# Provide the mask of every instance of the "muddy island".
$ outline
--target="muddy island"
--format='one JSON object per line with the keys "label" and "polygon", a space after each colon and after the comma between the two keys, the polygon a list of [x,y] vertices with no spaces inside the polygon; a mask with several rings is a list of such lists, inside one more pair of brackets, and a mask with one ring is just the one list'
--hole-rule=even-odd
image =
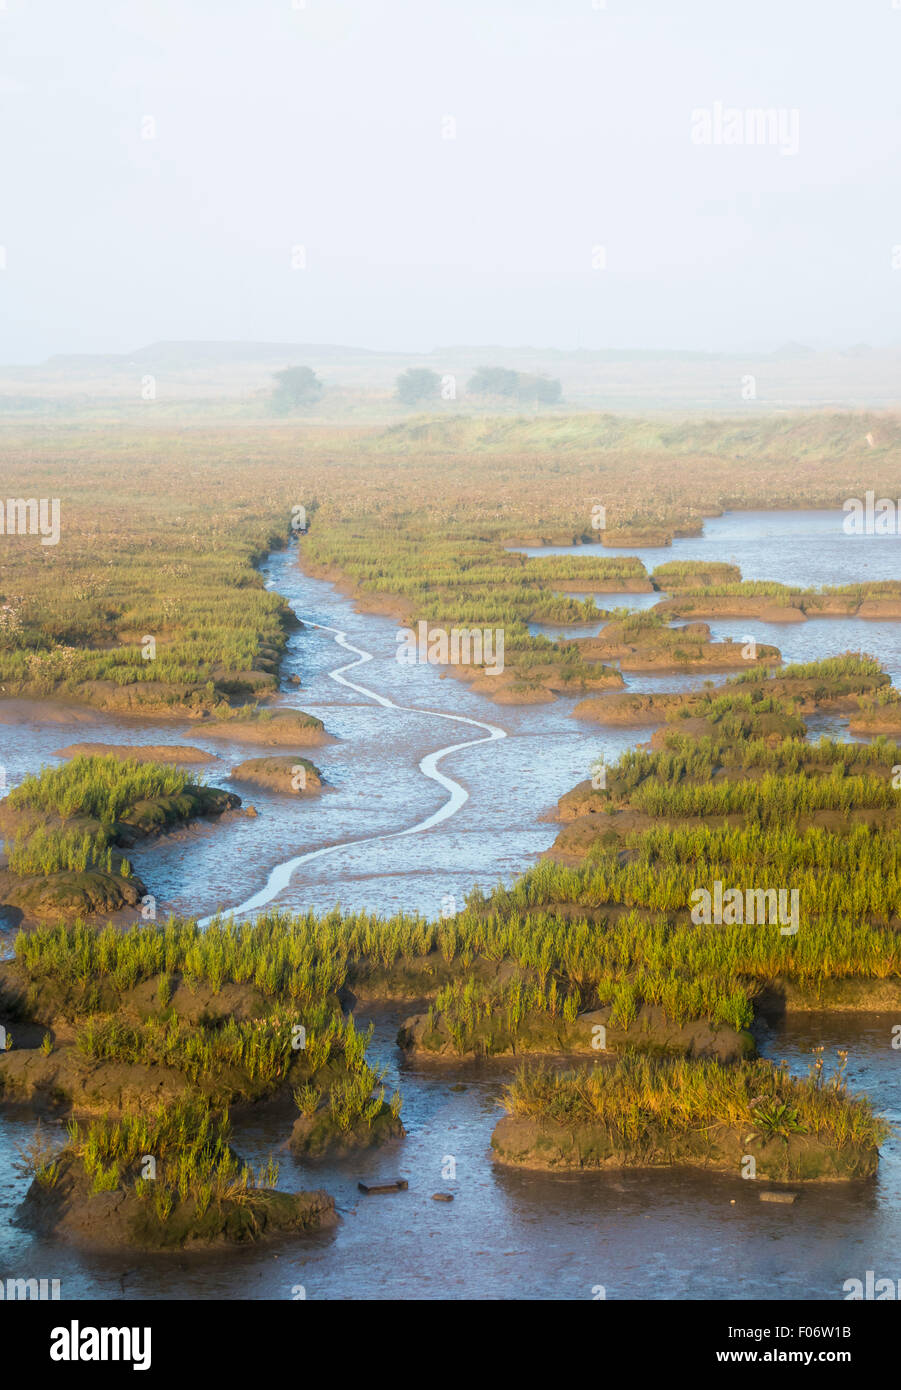
{"label": "muddy island", "polygon": [[26,777],[0,804],[0,828],[6,843],[5,863],[0,870],[0,900],[32,918],[48,919],[71,911],[86,916],[107,915],[139,906],[147,891],[124,854],[125,849],[201,818],[216,818],[239,807],[242,800],[233,793],[194,781],[186,771],[142,760],[78,754],[66,765]]}
{"label": "muddy island", "polygon": [[316,746],[332,741],[320,719],[304,712],[290,709],[271,709],[255,706],[240,706],[228,711],[217,710],[212,718],[200,720],[195,730],[206,737],[229,740],[238,743],[268,746]]}
{"label": "muddy island", "polygon": [[279,755],[245,760],[233,768],[230,775],[233,780],[287,795],[314,796],[324,791],[326,786],[320,770],[311,761],[298,755]]}
{"label": "muddy island", "polygon": [[224,1245],[255,1245],[278,1236],[308,1234],[335,1225],[334,1200],[322,1191],[284,1192],[276,1190],[279,1169],[272,1161],[255,1171],[236,1154],[229,1143],[229,1121],[193,1099],[151,1112],[70,1125],[68,1141],[61,1150],[44,1152],[37,1161],[36,1173],[18,1213],[21,1223],[32,1230],[96,1250],[130,1249],[165,1252]]}
{"label": "muddy island", "polygon": [[868,1100],[848,1097],[840,1072],[828,1081],[816,1070],[805,1080],[792,1079],[786,1071],[762,1060],[726,1067],[710,1061],[660,1061],[632,1054],[610,1064],[559,1073],[540,1067],[523,1068],[506,1092],[504,1117],[493,1130],[492,1147],[496,1162],[525,1168],[582,1170],[683,1165],[776,1182],[836,1181],[871,1177],[877,1169],[879,1144],[888,1136],[888,1125],[874,1116]]}
{"label": "muddy island", "polygon": [[124,761],[128,760],[186,764],[212,763],[219,760],[216,755],[199,748],[167,744],[135,744],[127,745],[93,742],[79,742],[55,751],[57,756],[67,758],[79,756],[112,756]]}

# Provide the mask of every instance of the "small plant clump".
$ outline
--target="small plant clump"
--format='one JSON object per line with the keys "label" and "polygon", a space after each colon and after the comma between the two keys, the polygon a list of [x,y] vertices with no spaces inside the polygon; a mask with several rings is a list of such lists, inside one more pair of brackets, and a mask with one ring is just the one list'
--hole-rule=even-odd
{"label": "small plant clump", "polygon": [[[785,1067],[758,1060],[725,1067],[707,1059],[661,1059],[630,1052],[610,1064],[560,1072],[541,1065],[524,1066],[506,1091],[505,1110],[514,1119],[538,1123],[539,1131],[520,1130],[539,1164],[542,1148],[553,1164],[562,1161],[576,1162],[567,1137],[584,1132],[595,1135],[598,1147],[592,1150],[589,1140],[582,1140],[582,1158],[590,1166],[615,1158],[620,1165],[686,1161],[736,1169],[741,1150],[752,1149],[769,1177],[853,1176],[874,1171],[878,1148],[890,1132],[887,1124],[875,1115],[868,1100],[847,1094],[843,1063],[828,1081],[815,1065],[806,1079],[792,1078]],[[496,1137],[504,1156],[528,1162],[528,1152],[516,1151],[516,1130],[502,1124]],[[555,1133],[559,1133],[562,1147],[555,1147]]]}

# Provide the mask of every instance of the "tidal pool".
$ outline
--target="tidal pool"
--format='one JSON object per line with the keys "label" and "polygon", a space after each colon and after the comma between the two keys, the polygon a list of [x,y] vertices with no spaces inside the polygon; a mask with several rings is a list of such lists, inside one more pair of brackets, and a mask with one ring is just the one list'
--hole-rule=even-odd
{"label": "tidal pool", "polygon": [[[878,1178],[871,1183],[810,1189],[791,1207],[762,1204],[753,1182],[680,1170],[553,1176],[495,1168],[488,1147],[508,1064],[428,1066],[405,1063],[393,1042],[402,1014],[379,1013],[372,1051],[403,1091],[407,1139],[371,1155],[335,1164],[303,1164],[281,1149],[281,1187],[322,1186],[335,1195],[341,1220],[333,1235],[251,1251],[168,1257],[98,1257],[30,1235],[11,1223],[29,1181],[15,1166],[35,1119],[22,1113],[0,1115],[0,1276],[60,1278],[63,1297],[255,1299],[337,1298],[538,1299],[650,1299],[843,1298],[846,1279],[901,1276],[901,1156],[895,1133],[884,1145]],[[558,827],[539,818],[602,757],[608,762],[649,737],[649,729],[600,729],[571,718],[573,700],[523,707],[496,706],[432,667],[397,664],[394,621],[361,613],[329,584],[304,576],[293,547],[266,562],[266,578],[312,626],[292,634],[283,668],[283,700],[320,716],[337,742],[307,751],[333,787],[325,796],[297,801],[231,783],[228,770],[260,749],[205,739],[185,721],[167,726],[80,712],[76,722],[1,723],[2,760],[11,785],[73,741],[189,743],[209,750],[208,781],[237,790],[260,814],[175,834],[133,855],[161,910],[205,915],[253,900],[279,865],[333,845],[332,852],[298,863],[270,901],[280,907],[439,914],[450,901],[459,907],[472,886],[512,881],[552,844]],[[735,513],[708,521],[704,536],[639,554],[648,566],[683,557],[735,561],[745,576],[811,586],[898,577],[898,539],[846,537],[837,513]],[[761,1051],[806,1074],[813,1046],[825,1046],[828,1065],[847,1047],[852,1088],[868,1092],[891,1121],[898,1121],[900,1051],[891,1048],[893,1017],[812,1014],[760,1025]],[[901,683],[901,623],[827,619],[798,624],[712,623],[716,637],[750,635],[779,646],[787,660],[810,660],[850,649],[870,651]],[[254,1161],[284,1143],[291,1119],[269,1112],[235,1122],[235,1147]],[[696,689],[711,676],[627,675],[629,689]],[[330,678],[354,657],[335,639],[334,629],[373,658],[344,675],[390,705]],[[409,1191],[379,1198],[359,1194],[356,1181],[407,1178]],[[437,750],[480,736],[479,724],[504,731],[427,763]],[[423,760],[460,790],[422,774]],[[453,1191],[454,1203],[432,1202],[435,1191]],[[598,607],[616,606],[620,596],[597,595]],[[437,818],[451,797],[454,813]],[[469,727],[438,715],[477,721]],[[822,721],[839,734],[842,721]]]}

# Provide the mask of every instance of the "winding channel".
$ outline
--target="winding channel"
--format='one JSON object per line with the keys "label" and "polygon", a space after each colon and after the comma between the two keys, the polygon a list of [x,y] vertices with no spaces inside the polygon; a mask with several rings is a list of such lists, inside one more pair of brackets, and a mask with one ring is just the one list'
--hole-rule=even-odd
{"label": "winding channel", "polygon": [[287,887],[296,869],[302,864],[359,844],[380,842],[422,833],[453,816],[468,800],[469,793],[464,786],[440,771],[436,765],[447,755],[468,747],[505,738],[507,732],[500,727],[466,716],[399,704],[365,686],[348,679],[344,673],[373,660],[373,654],[352,644],[343,630],[304,619],[304,626],[333,634],[336,644],[355,654],[358,658],[328,673],[331,679],[386,708],[404,712],[424,714],[486,730],[486,737],[467,740],[440,748],[421,759],[418,766],[424,776],[438,783],[450,793],[448,799],[434,812],[422,820],[402,830],[336,843],[290,858],[272,869],[263,888],[235,908],[220,910],[200,920],[197,925],[205,927],[214,920],[228,916],[237,917],[250,914],[266,906]]}

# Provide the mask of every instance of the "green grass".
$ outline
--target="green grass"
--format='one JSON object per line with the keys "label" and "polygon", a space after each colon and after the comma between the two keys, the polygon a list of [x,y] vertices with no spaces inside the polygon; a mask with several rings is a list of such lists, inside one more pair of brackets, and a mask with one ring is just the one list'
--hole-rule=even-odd
{"label": "green grass", "polygon": [[[504,543],[525,533],[567,541],[598,541],[590,521],[595,500],[606,506],[608,533],[668,538],[726,507],[834,507],[839,527],[843,499],[871,487],[892,494],[899,425],[896,417],[817,414],[729,419],[634,418],[604,414],[410,420],[386,430],[304,424],[147,429],[89,423],[2,427],[8,494],[61,497],[62,532],[58,547],[15,545],[2,586],[0,680],[8,694],[65,697],[111,709],[160,712],[221,710],[274,692],[289,619],[284,601],[266,589],[255,565],[289,535],[292,507],[302,503],[312,523],[301,549],[308,559],[340,572],[368,595],[400,595],[415,615],[445,626],[504,626],[507,663],[526,690],[556,678],[575,691],[598,670],[558,644],[528,638],[528,623],[581,624],[596,619],[595,605],[555,594],[555,584],[580,580],[617,583],[644,574],[640,559],[604,551],[556,560],[507,554]],[[143,659],[144,635],[156,638],[156,659]],[[870,449],[864,435],[872,428],[879,443]]]}
{"label": "green grass", "polygon": [[[130,1181],[140,1197],[154,1205],[157,1215],[165,1221],[176,1201],[194,1201],[197,1216],[202,1218],[211,1203],[249,1201],[258,1187],[272,1188],[277,1184],[278,1168],[271,1162],[257,1172],[237,1158],[229,1143],[230,1127],[227,1115],[218,1114],[200,1099],[192,1098],[139,1114],[126,1114],[117,1120],[71,1121],[69,1126],[67,1150],[81,1163],[96,1192],[111,1191]],[[141,1176],[142,1162],[146,1154],[156,1159],[156,1176],[152,1181]]]}
{"label": "green grass", "polygon": [[31,810],[58,815],[64,822],[77,815],[92,817],[110,828],[139,802],[178,795],[196,783],[196,777],[171,766],[135,760],[121,760],[111,755],[99,756],[80,755],[56,768],[44,768],[39,775],[28,774],[8,796],[9,805],[16,810]]}
{"label": "green grass", "polygon": [[631,805],[651,816],[672,818],[744,815],[764,826],[774,826],[820,811],[833,811],[845,814],[858,809],[898,809],[898,796],[890,781],[872,776],[845,777],[840,763],[828,776],[815,778],[805,774],[766,774],[759,782],[733,781],[716,784],[683,785],[674,787],[646,781],[631,796]]}
{"label": "green grass", "polygon": [[[48,875],[63,871],[83,872],[95,867],[109,873],[113,872],[112,850],[106,833],[102,830],[95,833],[46,829],[39,826],[29,834],[18,834],[11,847],[7,845],[9,869],[12,873],[23,876]],[[130,866],[123,860],[119,869],[124,877],[130,876]]]}
{"label": "green grass", "polygon": [[607,1066],[561,1072],[535,1065],[523,1067],[507,1091],[504,1105],[512,1115],[551,1120],[563,1125],[595,1124],[603,1126],[624,1148],[637,1149],[662,1135],[679,1136],[722,1125],[758,1131],[763,1137],[787,1137],[794,1133],[811,1134],[839,1150],[852,1146],[879,1147],[890,1128],[874,1114],[868,1099],[848,1095],[843,1073],[845,1060],[829,1080],[815,1062],[807,1079],[791,1078],[785,1070],[761,1059],[726,1067],[705,1059],[655,1060],[639,1054],[628,1054]]}

